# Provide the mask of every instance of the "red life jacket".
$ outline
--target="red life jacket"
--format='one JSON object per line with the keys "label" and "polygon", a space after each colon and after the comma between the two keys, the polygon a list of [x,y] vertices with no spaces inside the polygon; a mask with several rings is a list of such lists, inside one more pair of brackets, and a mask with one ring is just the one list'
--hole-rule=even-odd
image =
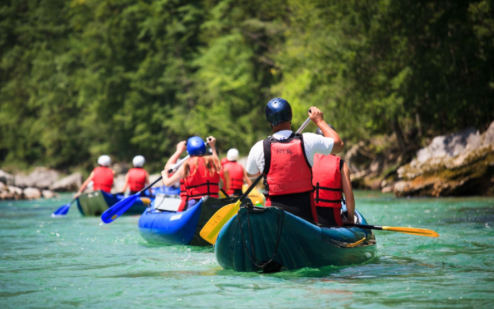
{"label": "red life jacket", "polygon": [[178,210],[179,212],[183,211],[187,202],[187,193],[185,185],[184,179],[181,179],[180,182],[180,191],[181,203],[179,206]]}
{"label": "red life jacket", "polygon": [[288,139],[279,141],[271,137],[263,141],[265,164],[263,173],[265,176],[265,182],[270,196],[293,194],[297,193],[310,192],[313,190],[312,181],[312,172],[311,167],[306,157],[302,134],[292,134]]}
{"label": "red life jacket", "polygon": [[99,190],[101,190],[105,192],[110,193],[113,185],[113,172],[110,168],[101,166],[97,167],[93,170],[94,175],[92,181],[93,179],[93,189],[94,191]]}
{"label": "red life jacket", "polygon": [[314,195],[315,205],[318,207],[324,207],[341,208],[342,193],[341,176],[341,166],[344,162],[339,157],[332,155],[326,155],[316,154],[314,158],[313,175]]}
{"label": "red life jacket", "polygon": [[142,190],[145,186],[147,173],[146,172],[143,168],[131,168],[128,172],[128,180],[130,191],[136,192]]}
{"label": "red life jacket", "polygon": [[[220,177],[219,173],[212,175],[210,173],[206,168],[205,164],[205,159],[202,157],[198,157],[197,166],[194,164],[189,164],[190,171],[188,177],[184,179],[184,184],[186,189],[187,199],[198,199],[204,196],[210,196],[215,198],[219,198],[219,183]],[[194,160],[190,159],[189,163]]]}
{"label": "red life jacket", "polygon": [[242,189],[243,184],[244,172],[243,167],[241,164],[232,161],[225,164],[223,169],[227,171],[228,171],[229,175],[230,183],[230,187],[227,193],[230,195],[234,193],[234,190]]}

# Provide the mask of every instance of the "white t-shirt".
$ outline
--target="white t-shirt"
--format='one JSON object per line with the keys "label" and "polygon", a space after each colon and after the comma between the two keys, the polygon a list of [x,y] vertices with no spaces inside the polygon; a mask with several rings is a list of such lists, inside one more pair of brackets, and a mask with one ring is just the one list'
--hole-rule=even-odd
{"label": "white t-shirt", "polygon": [[[305,152],[308,161],[311,166],[313,166],[314,160],[314,155],[317,153],[325,155],[330,155],[333,148],[334,142],[333,138],[328,138],[312,133],[303,133]],[[261,140],[253,146],[249,154],[246,166],[247,173],[252,174],[262,173],[264,169],[265,163],[264,156],[263,141]],[[284,140],[290,137],[293,132],[290,130],[283,130],[273,134],[273,137],[278,140]]]}

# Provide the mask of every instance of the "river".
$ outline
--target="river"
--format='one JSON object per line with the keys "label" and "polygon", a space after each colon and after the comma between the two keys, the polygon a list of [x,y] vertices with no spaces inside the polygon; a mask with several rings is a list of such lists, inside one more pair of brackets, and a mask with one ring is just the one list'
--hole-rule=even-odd
{"label": "river", "polygon": [[376,230],[377,256],[366,264],[343,267],[328,267],[320,269],[307,269],[273,274],[239,273],[223,270],[216,262],[212,248],[197,248],[185,246],[162,247],[148,244],[141,238],[137,229],[138,217],[121,217],[111,225],[101,226],[99,218],[81,217],[74,205],[66,218],[51,218],[49,214],[72,198],[66,194],[54,200],[20,201],[0,201],[0,308],[197,308],[315,308],[322,307],[379,308],[388,307],[411,308],[474,308],[491,307],[494,299],[494,198],[427,198],[401,199],[375,192],[359,191],[356,195],[358,208],[371,224],[420,227],[436,230],[441,236],[436,239]]}

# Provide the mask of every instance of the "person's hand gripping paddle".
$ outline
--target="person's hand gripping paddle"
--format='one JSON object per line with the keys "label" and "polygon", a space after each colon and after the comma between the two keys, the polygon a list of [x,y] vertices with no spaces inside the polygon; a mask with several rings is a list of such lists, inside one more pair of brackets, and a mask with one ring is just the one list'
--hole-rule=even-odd
{"label": "person's hand gripping paddle", "polygon": [[[252,184],[247,190],[239,199],[236,203],[233,203],[225,206],[218,210],[205,225],[200,232],[200,236],[205,240],[214,245],[220,230],[235,214],[239,211],[241,203],[247,198],[249,194],[261,179],[264,176],[261,174]],[[297,131],[296,133],[301,133],[310,122],[311,118],[309,117],[302,125]]]}
{"label": "person's hand gripping paddle", "polygon": [[[120,201],[108,209],[102,214],[101,218],[103,223],[108,224],[112,222],[127,211],[135,202],[137,198],[139,198],[142,192],[146,191],[163,178],[161,176],[149,185],[137,193],[126,198]],[[188,160],[190,156],[188,155],[178,162],[173,168],[169,170],[169,173],[174,172],[183,165],[184,162]]]}

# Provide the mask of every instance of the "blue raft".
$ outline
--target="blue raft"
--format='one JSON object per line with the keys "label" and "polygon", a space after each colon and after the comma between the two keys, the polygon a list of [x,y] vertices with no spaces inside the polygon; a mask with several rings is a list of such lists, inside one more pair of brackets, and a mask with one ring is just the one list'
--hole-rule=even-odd
{"label": "blue raft", "polygon": [[[241,208],[238,214],[231,219],[220,231],[215,246],[216,259],[223,268],[243,272],[259,271],[263,270],[267,272],[298,269],[308,267],[316,268],[326,266],[339,266],[363,263],[374,257],[376,244],[375,238],[371,230],[358,228],[332,227],[320,227],[275,207],[267,208]],[[359,224],[368,224],[362,215],[356,211],[356,216]],[[261,265],[271,260],[267,265]]]}
{"label": "blue raft", "polygon": [[[83,216],[101,216],[102,213],[115,204],[124,198],[124,196],[120,194],[110,194],[100,190],[80,195],[76,200],[79,211]],[[137,199],[130,209],[126,211],[125,215],[139,215],[146,209],[147,205],[151,202],[153,198],[144,196]]]}
{"label": "blue raft", "polygon": [[138,223],[139,230],[142,237],[149,242],[164,245],[184,245],[209,246],[211,245],[200,237],[199,233],[202,228],[218,209],[233,202],[232,198],[220,199],[206,197],[195,205],[182,212],[160,210],[155,208],[154,201],[151,205],[141,216]]}

